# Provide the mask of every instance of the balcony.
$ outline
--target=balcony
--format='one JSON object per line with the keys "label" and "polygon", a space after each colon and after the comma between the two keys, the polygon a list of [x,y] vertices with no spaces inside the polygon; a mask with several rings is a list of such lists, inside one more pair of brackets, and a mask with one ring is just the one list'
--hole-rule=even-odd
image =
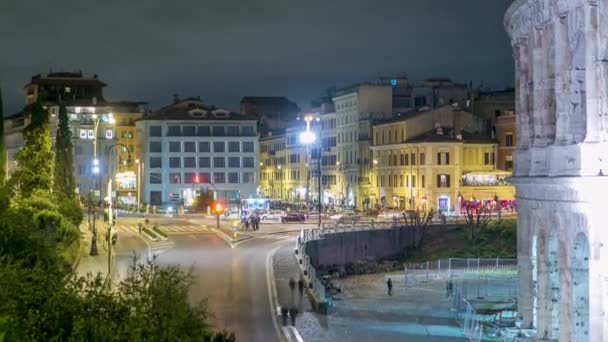
{"label": "balcony", "polygon": [[503,186],[513,186],[509,181],[510,173],[508,172],[496,171],[494,172],[489,172],[485,173],[481,172],[477,173],[472,173],[474,172],[464,174],[461,178],[460,183],[461,186],[470,187],[480,187]]}

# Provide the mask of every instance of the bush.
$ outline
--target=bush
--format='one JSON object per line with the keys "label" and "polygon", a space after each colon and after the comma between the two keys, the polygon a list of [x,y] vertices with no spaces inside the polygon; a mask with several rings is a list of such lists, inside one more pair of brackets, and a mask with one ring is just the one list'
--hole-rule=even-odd
{"label": "bush", "polygon": [[160,235],[166,238],[168,237],[167,233],[166,233],[159,228],[157,227],[159,226],[154,225],[152,229],[159,235]]}
{"label": "bush", "polygon": [[69,199],[65,199],[59,200],[58,211],[67,219],[74,225],[78,227],[81,223],[83,219],[83,212],[79,202],[74,199]]}

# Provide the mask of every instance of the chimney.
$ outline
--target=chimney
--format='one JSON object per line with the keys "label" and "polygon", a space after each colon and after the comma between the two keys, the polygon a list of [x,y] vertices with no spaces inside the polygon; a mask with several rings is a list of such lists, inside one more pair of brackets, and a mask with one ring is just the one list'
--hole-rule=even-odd
{"label": "chimney", "polygon": [[178,94],[173,94],[173,103],[176,104],[180,101],[179,96]]}

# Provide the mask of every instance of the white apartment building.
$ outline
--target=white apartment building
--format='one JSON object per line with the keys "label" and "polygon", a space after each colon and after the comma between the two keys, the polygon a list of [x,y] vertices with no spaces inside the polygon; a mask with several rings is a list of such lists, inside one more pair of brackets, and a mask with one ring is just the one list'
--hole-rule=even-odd
{"label": "white apartment building", "polygon": [[342,177],[341,184],[346,196],[346,206],[366,207],[370,205],[370,175],[372,168],[373,157],[370,149],[372,121],[392,117],[392,90],[391,85],[381,84],[362,84],[338,90],[332,99],[335,107],[337,150],[337,161],[340,162]]}
{"label": "white apartment building", "polygon": [[183,100],[175,99],[174,103],[144,117],[136,123],[138,159],[143,162],[141,194],[144,202],[153,205],[170,204],[189,206],[201,190],[209,190],[214,192],[214,198],[232,207],[237,207],[240,198],[251,198],[258,195],[258,155],[259,149],[255,118],[231,112],[225,109],[207,106],[198,98],[188,98]]}

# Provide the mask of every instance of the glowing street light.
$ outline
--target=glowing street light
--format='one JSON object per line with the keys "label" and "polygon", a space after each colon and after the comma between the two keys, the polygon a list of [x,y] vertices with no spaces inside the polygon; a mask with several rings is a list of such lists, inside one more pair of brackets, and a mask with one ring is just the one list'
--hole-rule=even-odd
{"label": "glowing street light", "polygon": [[374,159],[373,162],[374,165],[377,165],[378,164],[378,160]]}

